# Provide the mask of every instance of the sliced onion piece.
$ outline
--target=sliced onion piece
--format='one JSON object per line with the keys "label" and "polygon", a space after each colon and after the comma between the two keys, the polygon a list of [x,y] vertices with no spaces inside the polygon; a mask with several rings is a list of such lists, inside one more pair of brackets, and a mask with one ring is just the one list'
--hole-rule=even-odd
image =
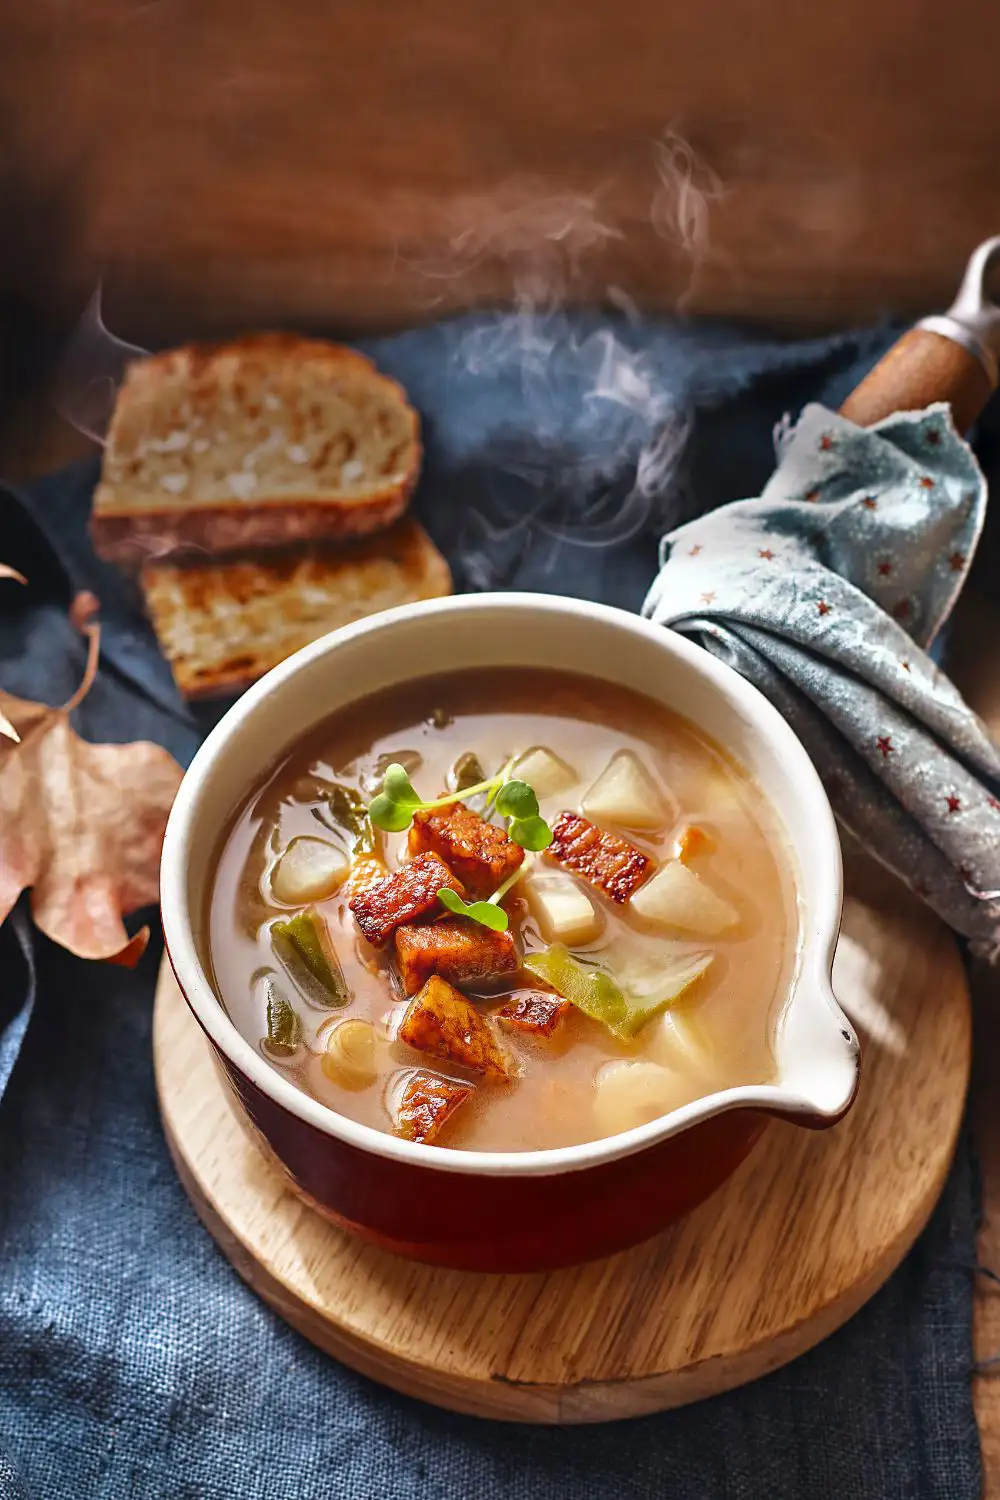
{"label": "sliced onion piece", "polygon": [[374,1026],[370,1021],[359,1019],[347,1019],[336,1024],[329,1033],[326,1049],[321,1058],[321,1066],[325,1075],[333,1082],[345,1088],[358,1091],[371,1086],[377,1080],[376,1039]]}
{"label": "sliced onion piece", "polygon": [[327,898],[337,890],[349,872],[350,860],[343,848],[331,842],[307,836],[293,838],[280,858],[271,873],[271,890],[276,900],[286,905],[301,905]]}

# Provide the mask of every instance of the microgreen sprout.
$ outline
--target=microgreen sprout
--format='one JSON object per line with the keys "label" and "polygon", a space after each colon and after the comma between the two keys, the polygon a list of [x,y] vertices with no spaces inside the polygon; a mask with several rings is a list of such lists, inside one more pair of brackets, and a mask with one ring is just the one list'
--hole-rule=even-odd
{"label": "microgreen sprout", "polygon": [[503,765],[497,774],[496,783],[488,794],[482,814],[486,821],[491,821],[495,807],[496,800],[501,788],[506,782],[516,758],[512,755]]}
{"label": "microgreen sprout", "polygon": [[508,836],[523,848],[532,851],[542,851],[552,842],[552,831],[539,814],[539,806],[535,792],[528,783],[521,780],[510,780],[501,786],[496,798],[496,810],[508,820]]}
{"label": "microgreen sprout", "polygon": [[465,801],[483,792],[494,794],[496,810],[508,820],[508,836],[525,850],[538,851],[546,848],[552,839],[551,830],[539,814],[537,797],[527,782],[507,779],[508,765],[496,776],[430,801],[425,800],[416,792],[404,767],[394,762],[386,769],[381,790],[371,802],[368,811],[372,824],[388,832],[402,832],[409,827],[416,812],[448,805],[457,801]]}
{"label": "microgreen sprout", "polygon": [[528,872],[533,862],[533,856],[529,853],[522,862],[501,884],[488,899],[467,903],[452,888],[442,887],[437,893],[442,905],[454,914],[464,916],[498,932],[507,931],[509,923],[507,914],[499,904],[508,891]]}
{"label": "microgreen sprout", "polygon": [[508,916],[501,906],[490,901],[479,900],[468,903],[453,889],[443,886],[437,893],[442,905],[454,914],[466,917],[496,932],[506,931],[508,927]]}

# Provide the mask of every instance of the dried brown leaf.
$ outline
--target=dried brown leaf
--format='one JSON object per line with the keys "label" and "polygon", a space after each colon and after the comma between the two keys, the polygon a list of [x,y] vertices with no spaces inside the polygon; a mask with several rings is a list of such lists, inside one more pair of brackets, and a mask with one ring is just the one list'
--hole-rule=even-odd
{"label": "dried brown leaf", "polygon": [[[1,710],[0,712],[0,737],[6,737],[16,742],[20,739],[14,726]],[[0,564],[0,580],[9,579],[25,584],[26,580],[18,571],[6,565]]]}
{"label": "dried brown leaf", "polygon": [[167,816],[181,778],[181,769],[166,751],[153,743],[93,744],[77,736],[68,717],[88,691],[96,674],[100,628],[90,621],[98,603],[92,596],[78,596],[70,615],[89,638],[88,662],[81,686],[65,706],[53,708],[0,691],[0,713],[9,718],[21,738],[16,745],[0,740],[0,922],[5,920],[23,889],[30,889],[34,922],[51,938],[81,957],[105,959],[130,966],[137,962],[148,941],[148,928],[129,938],[122,916],[157,900],[159,855]]}

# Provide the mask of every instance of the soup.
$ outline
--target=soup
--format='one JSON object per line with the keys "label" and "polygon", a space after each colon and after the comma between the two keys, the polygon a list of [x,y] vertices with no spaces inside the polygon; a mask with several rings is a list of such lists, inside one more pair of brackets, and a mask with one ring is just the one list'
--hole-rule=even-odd
{"label": "soup", "polygon": [[496,1152],[562,1147],[619,1133],[721,1088],[771,1081],[773,1025],[792,978],[797,944],[796,896],[784,842],[771,807],[746,775],[691,724],[639,694],[582,676],[521,668],[439,675],[375,694],[338,712],[278,767],[241,810],[221,849],[207,918],[214,985],[235,1025],[275,1068],[318,1101],[359,1122],[425,1144]]}

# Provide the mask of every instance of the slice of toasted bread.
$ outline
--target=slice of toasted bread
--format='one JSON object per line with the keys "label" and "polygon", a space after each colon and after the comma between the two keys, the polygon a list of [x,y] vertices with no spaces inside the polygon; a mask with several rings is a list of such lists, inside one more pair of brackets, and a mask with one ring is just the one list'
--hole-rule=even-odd
{"label": "slice of toasted bread", "polygon": [[297,549],[254,557],[148,563],[140,575],[148,612],[182,696],[191,699],[236,693],[295,651],[333,629],[392,606],[448,594],[452,584],[447,563],[415,520],[405,519],[376,538],[343,543],[336,547]]}
{"label": "slice of toasted bread", "polygon": [[189,345],[130,365],[115,408],[94,503],[91,532],[97,550],[108,559],[128,566],[179,548],[203,549],[213,553],[367,534],[391,524],[402,513],[418,476],[421,454],[418,419],[400,386],[353,349],[290,335],[269,332],[218,345]]}

